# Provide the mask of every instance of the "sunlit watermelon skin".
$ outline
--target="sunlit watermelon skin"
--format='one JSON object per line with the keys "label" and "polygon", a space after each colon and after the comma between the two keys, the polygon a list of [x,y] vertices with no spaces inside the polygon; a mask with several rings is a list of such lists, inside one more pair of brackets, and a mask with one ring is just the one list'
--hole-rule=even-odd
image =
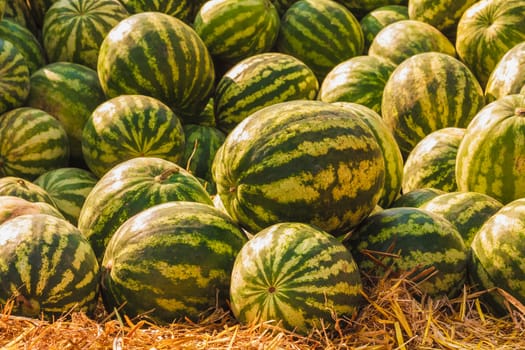
{"label": "sunlit watermelon skin", "polygon": [[314,326],[329,326],[334,324],[334,314],[338,317],[351,317],[362,303],[361,292],[362,285],[358,269],[349,251],[334,237],[325,232],[307,224],[286,222],[273,225],[257,233],[243,247],[236,258],[232,273],[230,290],[232,312],[243,325],[274,320],[280,323],[284,328],[306,334]]}
{"label": "sunlit watermelon skin", "polygon": [[514,94],[518,94],[525,85],[525,40],[512,48],[500,59],[489,76],[485,90],[485,97],[488,104],[504,96]]}
{"label": "sunlit watermelon skin", "polygon": [[45,214],[55,216],[64,220],[64,217],[57,208],[46,202],[31,202],[18,196],[0,195],[0,224],[1,224],[15,217],[28,214]]}

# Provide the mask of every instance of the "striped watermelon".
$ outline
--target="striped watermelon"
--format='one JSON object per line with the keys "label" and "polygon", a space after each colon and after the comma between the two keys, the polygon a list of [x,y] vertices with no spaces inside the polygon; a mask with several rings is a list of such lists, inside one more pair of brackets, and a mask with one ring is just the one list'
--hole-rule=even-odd
{"label": "striped watermelon", "polygon": [[185,145],[185,137],[181,121],[177,115],[165,104],[154,98],[142,95],[120,95],[100,104],[93,112],[84,125],[81,142],[84,159],[88,167],[96,176],[100,177],[117,164],[134,157],[158,157],[177,163],[183,160]]}
{"label": "striped watermelon", "polygon": [[454,57],[456,56],[455,47],[446,36],[434,27],[424,22],[408,19],[394,22],[383,28],[374,38],[370,45],[368,52],[369,55],[376,55],[384,58],[396,65],[400,64],[406,59],[420,53],[429,52],[440,52]]}
{"label": "striped watermelon", "polygon": [[16,217],[0,225],[0,303],[5,304],[10,298],[15,300],[12,314],[34,317],[47,316],[60,316],[72,311],[82,311],[92,316],[98,301],[99,266],[89,243],[76,227],[65,220],[47,214],[29,214]]}
{"label": "striped watermelon", "polygon": [[193,27],[198,35],[202,38],[210,53],[215,58],[232,63],[236,63],[251,56],[271,50],[278,36],[280,24],[279,14],[270,0],[209,0],[201,7],[193,23]]}
{"label": "striped watermelon", "polygon": [[247,239],[241,229],[226,215],[210,205],[201,203],[180,201],[156,205],[132,217],[121,225],[108,243],[102,264],[102,296],[108,311],[118,308],[131,317],[147,313],[148,317],[163,323],[169,323],[175,320],[186,318],[196,321],[216,305],[225,306],[229,293],[231,274],[235,258]]}
{"label": "striped watermelon", "polygon": [[301,333],[307,333],[315,326],[324,328],[334,323],[336,317],[350,317],[355,314],[362,301],[361,292],[362,286],[359,271],[349,251],[336,238],[317,228],[303,223],[284,222],[272,225],[259,232],[244,245],[236,258],[233,268],[230,288],[232,312],[241,323],[249,324],[272,321],[277,321],[284,328]]}
{"label": "striped watermelon", "polygon": [[473,192],[452,192],[439,195],[422,204],[419,208],[433,213],[442,216],[454,225],[463,238],[467,246],[469,246],[474,236],[485,222],[504,205],[492,197],[481,193]]}
{"label": "striped watermelon", "polygon": [[399,196],[402,184],[403,174],[403,160],[401,152],[393,136],[384,123],[380,115],[367,107],[358,104],[346,102],[339,102],[333,104],[349,109],[353,113],[364,121],[373,133],[382,151],[385,167],[385,179],[378,205],[385,208],[389,207],[395,199]]}
{"label": "striped watermelon", "polygon": [[[507,204],[486,221],[472,240],[470,258],[468,262],[468,268],[470,281],[475,290],[484,291],[497,287],[509,293],[521,303],[525,303],[525,288],[524,284],[525,274],[523,259],[525,251],[525,198],[520,198]],[[495,290],[482,294],[482,297],[485,302],[495,314],[505,314],[509,311],[507,300]]]}
{"label": "striped watermelon", "polygon": [[376,35],[386,26],[397,21],[409,19],[408,11],[408,7],[404,5],[386,5],[374,9],[361,18],[360,23],[363,31],[365,44],[364,53],[368,52],[369,47]]}
{"label": "striped watermelon", "polygon": [[158,99],[169,106],[182,118],[200,113],[204,108],[210,97],[214,88],[215,74],[212,59],[204,43],[192,28],[176,18],[160,12],[143,12],[129,16],[112,29],[101,44],[98,60],[98,74],[102,87],[108,98],[112,98],[122,94],[138,94],[150,96]]}
{"label": "striped watermelon", "polygon": [[288,101],[263,108],[242,121],[228,136],[214,158],[212,171],[217,187],[217,192],[229,214],[249,232],[254,233],[272,224],[285,221],[303,222],[313,224],[334,235],[343,235],[371,212],[379,200],[385,177],[385,168],[382,151],[374,135],[364,121],[350,110],[319,101]]}
{"label": "striped watermelon", "polygon": [[471,71],[459,60],[449,55],[436,52],[428,52],[415,55],[405,60],[394,70],[386,84],[384,89],[381,109],[383,118],[393,133],[405,158],[418,142],[433,131],[448,127],[454,127],[465,128],[474,116],[484,106],[484,99],[483,90]]}
{"label": "striped watermelon", "polygon": [[432,188],[420,188],[402,194],[392,203],[390,207],[419,207],[428,201],[439,195],[447,193],[444,191]]}
{"label": "striped watermelon", "polygon": [[409,154],[404,165],[402,179],[402,191],[405,193],[420,188],[433,188],[442,190],[445,192],[457,191],[457,187],[455,171],[456,159],[458,148],[465,134],[466,128],[461,128],[450,127],[437,130],[429,134],[419,141]]}
{"label": "striped watermelon", "polygon": [[0,38],[0,92],[0,115],[15,108],[22,107],[29,93],[30,83],[30,78],[29,67],[26,60],[23,55],[14,44],[7,40]]}
{"label": "striped watermelon", "polygon": [[319,88],[319,84],[316,77],[310,68],[297,58],[286,54],[278,53],[262,53],[243,60],[230,69],[219,81],[216,88],[214,98],[214,108],[217,127],[227,134],[240,122],[251,114],[264,107],[281,102],[304,99],[309,100],[315,99]]}
{"label": "striped watermelon", "polygon": [[0,196],[13,196],[22,198],[31,202],[44,202],[56,207],[56,206],[52,198],[46,190],[35,184],[29,181],[19,177],[11,176],[0,177]]}
{"label": "striped watermelon", "polygon": [[504,96],[512,94],[518,94],[525,85],[525,39],[524,41],[516,45],[508,51],[499,61],[489,76],[485,89],[485,96],[487,103],[492,102]]}
{"label": "striped watermelon", "polygon": [[191,23],[194,20],[193,9],[193,4],[199,1],[195,0],[165,0],[161,1],[155,0],[119,0],[126,8],[129,13],[134,14],[144,12],[161,12],[177,18],[187,23]]}
{"label": "striped watermelon", "polygon": [[368,13],[376,9],[384,6],[395,5],[407,6],[409,0],[338,0],[338,2],[342,4],[351,11],[359,18],[363,17]]}
{"label": "striped watermelon", "polygon": [[78,228],[90,241],[98,258],[102,259],[106,245],[119,226],[132,216],[154,205],[170,201],[194,201],[212,205],[212,200],[206,191],[197,179],[177,164],[159,158],[149,157],[137,157],[121,163],[108,171],[95,185],[87,196],[79,214],[78,223]]}
{"label": "striped watermelon", "polygon": [[280,31],[276,45],[277,51],[297,57],[313,70],[319,81],[323,80],[327,73],[338,64],[352,57],[362,55],[364,47],[364,39],[362,30],[358,20],[350,11],[340,4],[331,0],[300,0],[291,5],[281,19]]}
{"label": "striped watermelon", "polygon": [[24,57],[29,70],[30,75],[46,64],[46,57],[42,45],[36,36],[29,29],[14,21],[9,19],[0,20],[0,38],[11,42],[19,51]]}
{"label": "striped watermelon", "polygon": [[57,62],[46,65],[31,75],[29,95],[26,102],[27,106],[43,110],[58,119],[67,132],[70,144],[71,165],[84,167],[84,163],[81,146],[82,131],[86,121],[97,106],[106,100],[104,93],[100,85],[96,71],[83,65],[69,62]]}
{"label": "striped watermelon", "polygon": [[484,193],[506,204],[516,199],[525,197],[525,128],[525,95],[516,94],[503,97],[487,105],[477,114],[469,125],[457,151],[456,168],[456,180],[460,191],[472,191]]}
{"label": "striped watermelon", "polygon": [[20,197],[5,195],[0,195],[0,225],[9,220],[21,215],[32,214],[45,214],[58,217],[57,218],[65,219],[64,217],[57,208],[50,204],[45,202],[31,202]]}
{"label": "striped watermelon", "polygon": [[56,0],[45,13],[42,32],[44,49],[50,62],[66,61],[84,65],[93,69],[97,69],[97,62],[100,45],[109,31],[122,20],[130,15],[118,0]]}
{"label": "striped watermelon", "polygon": [[34,34],[37,35],[38,31],[38,28],[32,16],[28,2],[25,0],[4,0],[5,2],[3,12],[3,18],[12,20],[27,28],[29,30]]}
{"label": "striped watermelon", "polygon": [[0,159],[0,176],[14,176],[24,178],[31,181],[48,170],[62,167],[68,164],[70,152],[69,141],[65,128],[53,116],[41,110],[29,107],[20,107],[0,115]]}
{"label": "striped watermelon", "polygon": [[446,35],[451,41],[455,42],[457,25],[464,12],[478,0],[410,0],[408,3],[408,11],[410,19],[421,21],[430,24]]}
{"label": "striped watermelon", "polygon": [[377,113],[381,113],[381,106],[383,91],[389,77],[394,70],[396,66],[381,57],[365,55],[353,57],[335,66],[326,76],[321,84],[317,98],[322,101],[327,102],[346,101],[361,104],[372,109]]}
{"label": "striped watermelon", "polygon": [[460,234],[454,225],[441,216],[415,207],[387,208],[371,215],[366,219],[353,231],[348,239],[343,242],[352,253],[361,271],[372,276],[382,276],[389,268],[394,273],[412,272],[413,280],[423,293],[433,297],[445,295],[454,296],[461,290],[466,279],[467,254],[468,250]]}
{"label": "striped watermelon", "polygon": [[483,87],[486,85],[489,75],[506,52],[519,43],[525,40],[525,3],[521,0],[482,0],[475,3],[464,12],[458,23],[456,45],[458,56],[473,72]]}
{"label": "striped watermelon", "polygon": [[80,211],[87,196],[98,181],[95,175],[85,169],[70,167],[66,167],[47,171],[32,182],[43,188],[52,198],[56,206],[67,220],[76,226],[78,222]]}

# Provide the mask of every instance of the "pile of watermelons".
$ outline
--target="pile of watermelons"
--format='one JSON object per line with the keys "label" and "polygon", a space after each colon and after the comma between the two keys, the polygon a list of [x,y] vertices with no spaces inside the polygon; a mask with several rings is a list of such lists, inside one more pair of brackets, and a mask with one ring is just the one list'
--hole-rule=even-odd
{"label": "pile of watermelons", "polygon": [[[318,324],[329,325],[338,317],[353,317],[365,303],[362,286],[388,271],[392,276],[409,271],[426,297],[456,297],[465,286],[481,291],[497,286],[520,302],[525,302],[525,6],[524,0],[294,0],[0,0],[0,304],[13,303],[12,314],[34,317],[61,315],[73,309],[93,315],[99,304],[132,317],[144,314],[162,324],[181,319],[197,320],[216,305],[229,308],[240,323],[279,320],[285,328],[304,333]],[[500,316],[509,311],[501,294],[486,293],[483,300],[488,311]]]}

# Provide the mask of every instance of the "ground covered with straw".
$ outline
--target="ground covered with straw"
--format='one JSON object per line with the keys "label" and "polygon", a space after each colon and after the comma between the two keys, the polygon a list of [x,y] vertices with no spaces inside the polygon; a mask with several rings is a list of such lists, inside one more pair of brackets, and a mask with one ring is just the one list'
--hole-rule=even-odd
{"label": "ground covered with straw", "polygon": [[525,307],[502,291],[498,290],[508,301],[509,315],[498,318],[490,315],[480,300],[483,292],[470,293],[466,286],[461,295],[453,299],[446,298],[436,299],[425,298],[406,275],[398,278],[384,277],[362,292],[367,302],[354,319],[340,319],[331,327],[316,327],[307,335],[299,335],[281,328],[278,323],[270,322],[248,325],[240,325],[227,310],[215,309],[198,323],[184,320],[162,327],[148,321],[146,316],[136,319],[130,319],[115,312],[109,314],[101,309],[93,320],[84,314],[73,312],[54,321],[21,317],[10,314],[10,304],[3,306],[0,315],[0,346],[4,349],[150,349],[369,349],[525,349]]}

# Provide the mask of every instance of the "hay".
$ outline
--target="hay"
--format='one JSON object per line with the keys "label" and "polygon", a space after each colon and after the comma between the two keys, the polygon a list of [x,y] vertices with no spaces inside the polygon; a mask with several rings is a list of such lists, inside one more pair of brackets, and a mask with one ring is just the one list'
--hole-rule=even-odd
{"label": "hay", "polygon": [[275,321],[241,326],[227,310],[215,309],[197,323],[186,320],[161,327],[148,320],[146,316],[133,320],[119,314],[117,310],[109,314],[101,309],[93,320],[82,313],[73,312],[53,321],[33,319],[11,315],[9,302],[0,312],[0,346],[5,350],[24,349],[112,349],[116,350],[141,349],[304,349],[467,349],[512,349],[525,348],[525,308],[508,294],[499,291],[508,301],[510,316],[497,318],[487,314],[479,299],[481,292],[471,293],[466,286],[460,296],[454,299],[430,299],[420,294],[409,273],[397,278],[386,276],[373,283],[373,287],[365,287],[363,295],[367,302],[354,319],[338,319],[334,326],[314,328],[306,337],[283,329]]}

